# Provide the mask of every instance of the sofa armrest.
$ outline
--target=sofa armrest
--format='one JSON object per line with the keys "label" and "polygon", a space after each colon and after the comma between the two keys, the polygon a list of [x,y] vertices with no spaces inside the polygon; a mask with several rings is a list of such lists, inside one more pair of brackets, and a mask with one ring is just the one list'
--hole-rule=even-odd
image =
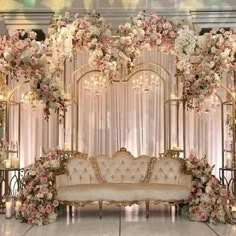
{"label": "sofa armrest", "polygon": [[192,187],[192,176],[187,174],[181,174],[179,178],[179,183],[177,184],[184,186],[185,186],[191,189]]}

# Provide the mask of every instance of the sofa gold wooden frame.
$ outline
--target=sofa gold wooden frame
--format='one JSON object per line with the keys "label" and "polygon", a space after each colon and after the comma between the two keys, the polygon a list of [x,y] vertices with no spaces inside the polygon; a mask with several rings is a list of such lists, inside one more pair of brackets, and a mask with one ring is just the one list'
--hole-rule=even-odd
{"label": "sofa gold wooden frame", "polygon": [[161,203],[172,205],[177,205],[181,203],[187,203],[190,198],[192,178],[184,169],[184,160],[176,157],[172,152],[167,152],[163,157],[159,158],[147,156],[142,156],[135,158],[123,147],[111,157],[103,155],[88,158],[85,154],[76,153],[64,164],[63,173],[56,177],[57,193],[57,197],[61,204],[72,206],[84,206],[90,204],[98,203],[99,207],[99,216],[102,217],[102,209],[103,203],[110,204],[114,204],[118,206],[126,206],[134,204],[140,204],[145,202],[146,208],[146,216],[149,217],[149,206],[151,201],[156,204]]}

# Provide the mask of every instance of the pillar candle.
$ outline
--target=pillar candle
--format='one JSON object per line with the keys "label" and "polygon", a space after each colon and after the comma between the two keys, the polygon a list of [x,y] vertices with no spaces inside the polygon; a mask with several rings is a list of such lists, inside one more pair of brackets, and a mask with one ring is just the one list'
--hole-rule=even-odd
{"label": "pillar candle", "polygon": [[18,200],[19,201],[16,201],[15,209],[16,219],[19,215],[19,212],[22,205],[22,203]]}
{"label": "pillar candle", "polygon": [[11,160],[6,160],[5,165],[6,168],[11,168]]}
{"label": "pillar candle", "polygon": [[236,219],[236,206],[232,206],[232,215],[233,219]]}
{"label": "pillar candle", "polygon": [[12,160],[12,164],[11,162],[13,168],[19,168],[19,159],[17,158],[13,158]]}
{"label": "pillar candle", "polygon": [[11,201],[7,201],[6,204],[6,218],[8,219],[12,217],[12,202]]}

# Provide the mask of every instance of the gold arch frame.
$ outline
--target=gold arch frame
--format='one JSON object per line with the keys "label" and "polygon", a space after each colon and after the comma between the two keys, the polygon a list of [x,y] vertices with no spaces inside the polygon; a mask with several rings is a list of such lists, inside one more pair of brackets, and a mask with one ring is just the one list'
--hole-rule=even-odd
{"label": "gold arch frame", "polygon": [[[90,64],[86,63],[80,66],[75,70],[72,72],[71,81],[73,86],[72,93],[72,109],[71,111],[72,115],[71,130],[73,130],[74,118],[74,114],[76,114],[76,122],[75,126],[76,132],[76,136],[75,138],[72,131],[71,134],[71,149],[73,152],[75,146],[75,151],[76,150],[78,150],[78,132],[79,126],[78,128],[79,117],[78,119],[79,106],[78,102],[79,96],[78,92],[76,90],[78,83],[87,75],[94,72],[101,73],[101,71],[97,69],[89,70],[83,73],[77,78],[75,76],[85,68],[89,66],[89,65]],[[134,68],[132,73],[127,76],[127,79],[121,80],[117,80],[115,79],[110,82],[119,83],[127,82],[136,74],[144,71],[148,71],[157,74],[160,78],[164,85],[164,101],[166,98],[166,79],[161,75],[161,71],[164,71],[169,79],[171,78],[171,74],[170,73],[165,67],[158,63],[152,62],[145,62],[137,64],[136,64]],[[160,72],[154,69],[150,68],[142,68],[138,69],[139,66],[153,66],[157,67],[161,70]],[[165,111],[164,114],[164,135],[165,137],[166,122]],[[166,139],[164,136],[164,150],[166,146]],[[75,140],[75,144],[74,146],[74,138]]]}

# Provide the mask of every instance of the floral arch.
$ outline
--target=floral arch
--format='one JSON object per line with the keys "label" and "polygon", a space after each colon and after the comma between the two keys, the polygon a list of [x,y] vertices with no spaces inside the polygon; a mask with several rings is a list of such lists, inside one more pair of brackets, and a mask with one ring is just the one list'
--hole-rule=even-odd
{"label": "floral arch", "polygon": [[188,107],[200,109],[202,101],[213,93],[219,86],[222,74],[224,71],[232,73],[233,80],[236,69],[236,32],[231,30],[227,31],[221,29],[217,32],[212,30],[212,31],[201,36],[197,35],[194,31],[189,30],[188,27],[174,22],[165,17],[159,17],[154,14],[147,16],[143,12],[139,13],[136,17],[132,17],[128,23],[119,26],[118,32],[119,36],[119,40],[113,40],[111,28],[104,18],[97,13],[93,13],[87,14],[82,18],[77,15],[72,19],[68,13],[49,26],[48,35],[45,41],[38,44],[36,41],[37,34],[31,31],[25,39],[21,40],[20,37],[24,32],[15,32],[8,37],[4,36],[0,38],[0,71],[8,75],[15,80],[30,80],[31,89],[36,95],[37,99],[42,101],[44,105],[44,112],[47,120],[53,108],[56,112],[65,111],[65,100],[63,90],[61,83],[61,73],[64,67],[64,63],[66,59],[71,59],[76,51],[89,51],[89,64],[94,68],[100,70],[103,76],[106,80],[113,81],[122,65],[126,66],[130,74],[134,66],[135,60],[143,50],[152,49],[160,50],[165,53],[170,53],[176,55],[177,76],[181,78],[183,83],[184,89],[183,96],[187,101]]}

